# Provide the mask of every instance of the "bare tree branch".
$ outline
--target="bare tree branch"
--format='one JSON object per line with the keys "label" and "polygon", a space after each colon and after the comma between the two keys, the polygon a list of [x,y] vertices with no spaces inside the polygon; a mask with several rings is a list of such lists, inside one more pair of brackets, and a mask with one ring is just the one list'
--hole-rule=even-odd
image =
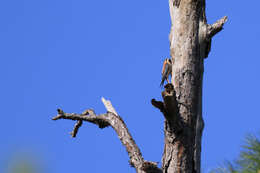
{"label": "bare tree branch", "polygon": [[86,121],[95,124],[99,126],[99,128],[104,128],[110,125],[107,120],[106,115],[108,114],[102,114],[98,116],[95,114],[93,110],[89,109],[85,111],[81,114],[71,113],[65,113],[60,109],[58,109],[58,115],[52,118],[52,120],[65,119],[75,120],[82,121]]}
{"label": "bare tree branch", "polygon": [[108,112],[111,112],[115,114],[116,115],[118,115],[116,111],[109,100],[106,100],[103,96],[101,99]]}
{"label": "bare tree branch", "polygon": [[225,16],[213,24],[212,25],[208,25],[207,30],[207,38],[210,39],[219,32],[223,29],[223,26],[227,20],[227,16]]}
{"label": "bare tree branch", "polygon": [[73,120],[77,120],[77,122],[75,126],[73,131],[71,133],[72,137],[75,137],[77,133],[79,128],[82,124],[83,120],[97,125],[100,129],[110,126],[115,130],[119,138],[126,149],[130,158],[130,162],[129,160],[130,165],[134,167],[138,173],[159,173],[163,172],[157,167],[157,163],[144,160],[141,153],[139,149],[127,128],[126,125],[120,116],[117,114],[110,101],[103,98],[102,99],[102,100],[105,106],[109,111],[106,114],[104,114],[96,115],[94,111],[91,109],[89,109],[85,111],[81,114],[71,113],[66,113],[64,112],[60,109],[57,110],[59,114],[52,118],[52,120],[67,119]]}
{"label": "bare tree branch", "polygon": [[72,132],[70,132],[71,135],[74,139],[76,137],[78,130],[81,126],[83,122],[81,121],[83,120],[78,120],[76,123]]}

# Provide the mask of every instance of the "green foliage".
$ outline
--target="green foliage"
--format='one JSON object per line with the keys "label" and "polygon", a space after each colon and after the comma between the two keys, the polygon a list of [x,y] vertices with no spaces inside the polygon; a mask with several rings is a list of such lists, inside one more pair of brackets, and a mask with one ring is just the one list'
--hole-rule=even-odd
{"label": "green foliage", "polygon": [[260,143],[259,139],[256,136],[250,135],[246,137],[246,145],[242,147],[245,149],[241,152],[240,157],[237,162],[241,171],[241,173],[257,173],[260,169]]}
{"label": "green foliage", "polygon": [[246,143],[243,147],[243,149],[240,154],[239,158],[233,163],[228,162],[222,167],[220,167],[211,171],[210,173],[260,173],[260,139],[253,135],[248,135],[246,138]]}

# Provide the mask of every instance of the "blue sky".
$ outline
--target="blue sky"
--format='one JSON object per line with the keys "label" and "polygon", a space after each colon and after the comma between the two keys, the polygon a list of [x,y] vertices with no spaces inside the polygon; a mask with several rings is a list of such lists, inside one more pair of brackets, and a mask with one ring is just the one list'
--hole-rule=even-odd
{"label": "blue sky", "polygon": [[[1,82],[0,89],[1,121],[0,130],[2,134],[0,145],[0,172],[4,172],[17,155],[28,155],[42,167],[44,172],[52,173],[71,172],[92,172],[96,173],[107,172],[135,172],[128,164],[128,156],[115,133],[111,128],[100,130],[94,125],[85,123],[81,128],[76,139],[71,139],[68,133],[73,129],[74,122],[66,120],[51,121],[51,117],[55,116],[57,107],[67,112],[81,112],[88,108],[94,108],[97,113],[102,113],[106,111],[100,100],[102,96],[111,100],[118,113],[122,116],[141,150],[145,159],[160,162],[163,150],[163,117],[160,112],[151,106],[150,102],[152,98],[160,99],[160,72],[163,59],[169,54],[169,48],[168,35],[170,27],[170,21],[168,9],[168,1],[152,1],[144,0],[122,1],[118,0],[106,1],[88,1],[78,0],[74,1],[48,0],[43,1],[23,0],[0,1],[0,42],[1,52],[0,74]],[[208,22],[212,23],[226,14],[229,18],[223,31],[214,37],[212,44],[212,50],[209,56],[205,61],[205,67],[203,93],[203,115],[205,122],[202,150],[202,169],[206,173],[226,160],[232,160],[236,158],[244,141],[244,136],[248,133],[256,133],[260,130],[259,125],[260,120],[259,113],[260,84],[259,77],[260,72],[259,47],[260,30],[259,13],[259,1],[244,2],[219,0],[220,1],[207,1],[207,14]]]}

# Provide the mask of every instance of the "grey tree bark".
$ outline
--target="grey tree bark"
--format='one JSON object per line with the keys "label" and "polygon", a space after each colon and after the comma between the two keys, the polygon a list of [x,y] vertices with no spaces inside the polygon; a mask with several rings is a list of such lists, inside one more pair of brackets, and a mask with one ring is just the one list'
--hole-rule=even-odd
{"label": "grey tree bark", "polygon": [[96,124],[101,128],[111,126],[116,132],[127,151],[130,159],[130,165],[134,167],[137,173],[200,173],[201,147],[201,141],[204,124],[202,116],[202,86],[204,66],[204,58],[208,57],[210,50],[212,37],[223,29],[223,25],[227,20],[226,16],[211,25],[207,24],[205,12],[205,0],[169,0],[169,6],[172,25],[169,36],[170,44],[170,52],[173,64],[172,67],[172,80],[170,84],[165,85],[165,89],[162,93],[163,102],[152,99],[151,103],[162,112],[165,118],[164,137],[164,151],[162,159],[162,168],[158,168],[157,163],[144,160],[140,151],[121,117],[116,112],[112,105],[108,100],[102,99],[103,102],[108,112],[101,115],[96,115],[93,110],[87,110],[81,114],[69,113],[65,113],[60,109],[58,109],[58,115],[53,118],[53,120],[64,119],[69,119],[77,121],[71,135],[75,138],[79,128],[84,121]]}
{"label": "grey tree bark", "polygon": [[169,6],[172,25],[169,37],[170,41],[170,51],[173,63],[172,70],[172,90],[174,91],[167,95],[163,94],[164,102],[164,109],[169,109],[168,105],[172,106],[165,97],[172,97],[175,102],[177,111],[167,111],[165,117],[172,117],[165,120],[165,144],[162,167],[164,173],[177,173],[181,172],[190,173],[200,173],[201,147],[201,140],[204,124],[202,116],[202,85],[204,66],[204,60],[208,55],[210,51],[212,37],[221,30],[227,19],[226,16],[221,19],[212,25],[207,24],[205,12],[205,0],[169,0]]}

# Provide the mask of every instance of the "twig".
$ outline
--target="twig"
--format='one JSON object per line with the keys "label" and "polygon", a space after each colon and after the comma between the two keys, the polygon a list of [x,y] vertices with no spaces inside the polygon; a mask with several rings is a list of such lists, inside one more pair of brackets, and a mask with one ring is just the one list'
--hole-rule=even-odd
{"label": "twig", "polygon": [[82,120],[78,120],[76,123],[72,132],[70,132],[71,135],[74,139],[76,137],[78,130],[81,126],[82,124]]}

